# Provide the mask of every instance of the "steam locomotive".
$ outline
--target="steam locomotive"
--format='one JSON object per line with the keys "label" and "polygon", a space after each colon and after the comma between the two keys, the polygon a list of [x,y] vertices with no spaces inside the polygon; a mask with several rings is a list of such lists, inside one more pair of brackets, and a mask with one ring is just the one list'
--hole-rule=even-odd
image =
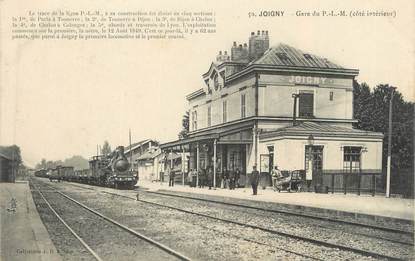
{"label": "steam locomotive", "polygon": [[103,155],[93,156],[89,163],[89,169],[77,170],[71,170],[61,171],[62,167],[57,167],[56,169],[49,171],[54,175],[48,175],[48,172],[38,171],[40,174],[34,176],[47,177],[52,180],[60,180],[83,183],[88,184],[108,187],[112,187],[118,189],[124,188],[129,189],[133,189],[138,180],[138,172],[130,170],[130,165],[124,153],[124,146],[119,146],[109,155]]}
{"label": "steam locomotive", "polygon": [[[119,146],[108,156],[102,155],[98,156],[94,156],[92,160],[89,162],[90,166],[89,171],[82,170],[80,171],[75,171],[75,175],[80,177],[81,182],[96,185],[118,188],[128,188],[132,189],[138,180],[138,173],[134,171],[130,170],[130,164],[127,159],[124,153],[124,146]],[[76,173],[79,172],[79,175]]]}

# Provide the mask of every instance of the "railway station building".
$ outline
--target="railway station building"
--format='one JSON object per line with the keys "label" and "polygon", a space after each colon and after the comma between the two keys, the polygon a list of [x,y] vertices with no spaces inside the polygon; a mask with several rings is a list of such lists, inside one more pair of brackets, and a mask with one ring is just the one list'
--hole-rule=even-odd
{"label": "railway station building", "polygon": [[168,181],[169,179],[166,172],[166,166],[172,166],[172,171],[175,172],[178,182],[182,182],[182,174],[187,172],[187,163],[188,153],[179,153],[175,152],[171,153],[167,152],[162,152],[158,146],[154,146],[149,148],[146,152],[137,158],[136,163],[138,167],[138,171],[140,180],[157,181]]}
{"label": "railway station building", "polygon": [[[210,64],[206,72],[202,75],[205,85],[186,96],[190,118],[189,122],[190,128],[187,138],[161,144],[160,148],[167,152],[189,152],[189,169],[199,170],[213,167],[216,185],[223,171],[234,171],[238,168],[242,173],[242,182],[247,179],[246,173],[250,173],[255,165],[261,173],[269,173],[274,166],[278,165],[279,169],[289,171],[310,169],[313,174],[313,183],[331,182],[332,187],[344,187],[348,181],[344,177],[345,173],[354,173],[380,175],[382,166],[382,146],[383,134],[354,129],[352,125],[355,121],[353,117],[353,81],[360,71],[342,67],[326,59],[282,43],[270,47],[270,39],[267,31],[251,32],[247,45],[234,42],[230,51],[219,51],[215,61]],[[373,186],[368,177],[366,186]],[[334,175],[343,175],[339,179]]]}
{"label": "railway station building", "polygon": [[138,170],[138,167],[139,168],[137,159],[142,155],[146,153],[153,148],[158,146],[160,144],[156,141],[151,139],[145,139],[127,146],[125,148],[124,152],[126,156],[132,165],[133,170]]}
{"label": "railway station building", "polygon": [[0,182],[15,182],[16,174],[16,173],[18,169],[13,159],[4,153],[0,153]]}

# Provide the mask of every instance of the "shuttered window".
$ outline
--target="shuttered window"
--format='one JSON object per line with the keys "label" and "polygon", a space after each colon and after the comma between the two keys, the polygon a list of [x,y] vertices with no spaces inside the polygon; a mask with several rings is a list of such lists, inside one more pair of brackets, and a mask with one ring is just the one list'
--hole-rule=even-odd
{"label": "shuttered window", "polygon": [[246,96],[247,95],[243,94],[241,96],[241,118],[245,118],[246,116]]}
{"label": "shuttered window", "polygon": [[313,110],[315,109],[313,108],[314,100],[313,93],[309,92],[300,92],[299,99],[299,116],[305,118],[310,118],[314,117]]}
{"label": "shuttered window", "polygon": [[211,125],[211,106],[208,106],[207,111],[207,124],[209,128]]}
{"label": "shuttered window", "polygon": [[222,108],[223,116],[222,114],[223,119],[223,123],[226,123],[227,121],[227,101],[225,100],[222,105],[223,105]]}
{"label": "shuttered window", "polygon": [[197,130],[197,111],[193,111],[192,114],[192,128],[193,130]]}

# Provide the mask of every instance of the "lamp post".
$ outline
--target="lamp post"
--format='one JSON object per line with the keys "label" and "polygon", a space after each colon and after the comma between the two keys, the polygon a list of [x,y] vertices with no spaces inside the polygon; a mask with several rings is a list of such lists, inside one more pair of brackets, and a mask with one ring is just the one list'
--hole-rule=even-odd
{"label": "lamp post", "polygon": [[387,161],[387,169],[386,188],[386,197],[389,198],[390,196],[390,190],[391,162],[391,153],[392,133],[392,115],[393,109],[392,111],[393,105],[393,97],[396,87],[391,87],[392,92],[391,90],[389,105],[389,116],[388,123],[389,121],[388,134],[388,142]]}

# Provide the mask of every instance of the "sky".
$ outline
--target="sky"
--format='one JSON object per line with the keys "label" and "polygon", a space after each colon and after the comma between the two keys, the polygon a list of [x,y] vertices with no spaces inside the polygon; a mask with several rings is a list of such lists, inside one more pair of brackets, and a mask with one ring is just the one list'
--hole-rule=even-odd
{"label": "sky", "polygon": [[[24,162],[32,167],[43,158],[50,160],[62,160],[73,155],[81,155],[87,158],[96,153],[96,146],[108,140],[113,148],[118,145],[128,145],[128,133],[131,128],[133,142],[149,138],[165,142],[177,139],[177,135],[181,128],[181,118],[187,108],[185,95],[204,86],[201,75],[207,71],[219,50],[230,52],[232,42],[246,43],[251,31],[269,30],[270,46],[283,42],[299,49],[327,58],[331,61],[347,68],[360,69],[358,81],[367,83],[372,87],[384,82],[396,86],[406,100],[414,101],[414,67],[415,63],[413,26],[415,6],[412,1],[337,1],[298,1],[294,4],[289,1],[277,1],[272,4],[265,1],[171,1],[167,4],[160,1],[95,1],[91,3],[87,1],[26,1],[18,0],[13,1],[1,1],[0,78],[0,145],[17,144],[21,149]],[[215,11],[217,24],[216,33],[188,37],[182,40],[146,40],[44,41],[10,40],[10,16],[24,14],[30,10],[51,10],[55,8],[73,10],[85,8],[104,10],[160,10]],[[378,11],[396,11],[396,18],[374,17],[299,17],[294,14],[298,11],[306,12],[315,10]],[[284,17],[248,18],[249,11],[258,13],[262,10],[284,11]]]}

